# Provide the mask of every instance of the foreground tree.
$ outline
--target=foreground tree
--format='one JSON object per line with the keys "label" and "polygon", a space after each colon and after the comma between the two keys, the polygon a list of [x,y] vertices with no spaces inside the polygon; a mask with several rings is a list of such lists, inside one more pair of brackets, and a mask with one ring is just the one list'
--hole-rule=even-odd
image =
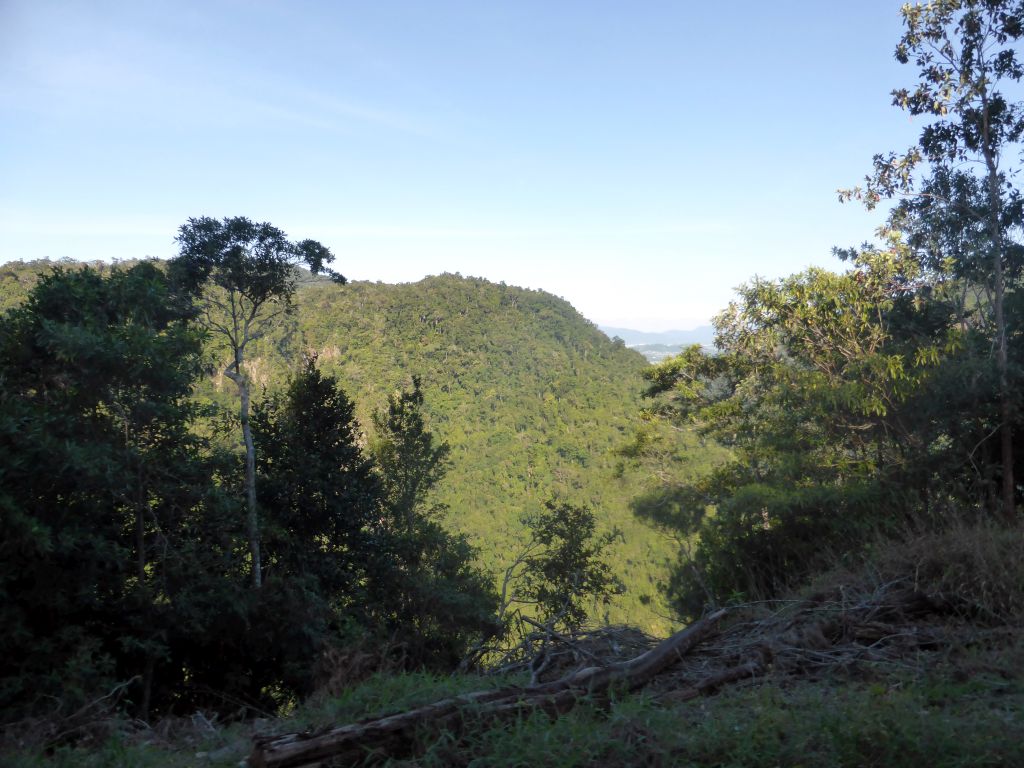
{"label": "foreground tree", "polygon": [[372,418],[377,436],[373,451],[390,508],[396,524],[412,529],[417,516],[429,516],[445,510],[428,504],[428,494],[445,475],[450,465],[450,449],[447,443],[437,441],[427,427],[423,411],[424,399],[420,377],[412,376],[412,389],[397,392],[390,395],[385,409],[375,411]]}
{"label": "foreground tree", "polygon": [[365,453],[353,406],[335,378],[322,372],[310,358],[282,392],[271,396],[254,408],[253,428],[260,447],[257,463],[265,568],[256,641],[259,647],[260,685],[277,682],[283,690],[308,693],[315,682],[313,661],[361,643],[380,654],[380,663],[396,663],[384,649],[399,649],[407,666],[449,670],[461,657],[466,647],[492,626],[495,599],[490,581],[474,564],[475,553],[463,538],[447,532],[437,519],[445,507],[430,502],[430,493],[442,476],[448,448],[427,429],[419,384],[390,396],[387,409],[377,414],[378,433],[373,451]]}
{"label": "foreground tree", "polygon": [[449,467],[449,445],[434,436],[426,422],[424,398],[419,377],[413,377],[411,389],[401,390],[389,396],[386,407],[372,415],[376,433],[371,447],[383,491],[381,551],[369,561],[373,603],[377,608],[377,624],[403,637],[409,664],[450,670],[460,661],[471,642],[498,630],[495,621],[497,597],[490,578],[475,563],[476,553],[464,536],[450,533],[440,522],[448,507],[432,501],[432,493]]}
{"label": "foreground tree", "polygon": [[[916,64],[921,78],[913,88],[893,91],[894,104],[914,115],[930,115],[937,119],[923,128],[918,145],[901,154],[877,155],[865,187],[841,192],[842,198],[857,197],[871,207],[884,197],[906,196],[893,215],[894,225],[910,229],[926,260],[952,260],[963,276],[971,272],[985,280],[994,331],[995,362],[999,381],[1000,417],[999,433],[1002,464],[1002,515],[1009,521],[1015,517],[1013,426],[1016,409],[1009,350],[1006,298],[1008,283],[1020,268],[1020,249],[1009,234],[1022,223],[1020,197],[1003,162],[1019,152],[1024,125],[1024,106],[1005,97],[1005,85],[1020,82],[1024,72],[1013,45],[1024,35],[1024,3],[1020,0],[935,0],[926,4],[905,5],[902,10],[906,30],[895,51],[899,62]],[[927,171],[923,177],[917,174],[922,165]]]}
{"label": "foreground tree", "polygon": [[648,370],[650,416],[688,427],[730,449],[731,459],[706,476],[638,499],[633,511],[661,528],[700,539],[691,557],[676,569],[670,595],[682,614],[695,617],[708,602],[770,596],[801,580],[821,564],[823,552],[853,552],[882,527],[910,522],[916,515],[938,517],[953,495],[969,499],[972,479],[966,457],[986,432],[984,414],[974,414],[960,361],[964,346],[959,334],[951,330],[955,306],[944,298],[949,286],[923,284],[917,263],[896,238],[889,250],[858,253],[854,268],[840,274],[814,269],[776,281],[755,281],[739,289],[740,298],[715,319],[717,354],[709,355],[697,347]]}
{"label": "foreground tree", "polygon": [[94,270],[55,271],[41,278],[25,305],[0,319],[0,620],[0,709],[17,702],[25,714],[51,705],[77,707],[113,680],[139,679],[132,694],[140,713],[148,710],[157,663],[169,656],[168,630],[176,624],[170,615],[182,609],[177,598],[199,579],[186,539],[212,486],[211,471],[190,428],[197,411],[190,399],[193,384],[202,372],[202,334],[172,307],[166,275],[150,262],[103,275]]}
{"label": "foreground tree", "polygon": [[523,523],[530,532],[530,539],[523,551],[507,572],[505,582],[505,600],[507,605],[532,606],[540,620],[553,629],[578,630],[590,616],[589,605],[605,601],[624,589],[607,561],[608,549],[622,534],[616,530],[597,534],[595,514],[587,507],[549,500],[540,511],[524,518]]}
{"label": "foreground tree", "polygon": [[317,580],[317,590],[330,595],[333,602],[348,606],[359,599],[365,576],[365,563],[375,545],[374,527],[380,519],[382,488],[371,461],[359,447],[360,434],[352,403],[333,377],[322,374],[314,359],[308,359],[302,369],[291,379],[285,391],[269,397],[254,410],[254,431],[262,446],[257,464],[260,479],[259,500],[267,515],[268,578],[310,577]]}
{"label": "foreground tree", "polygon": [[182,295],[193,302],[206,327],[227,342],[231,358],[222,373],[236,384],[240,401],[239,412],[245,456],[245,489],[252,586],[259,589],[262,579],[256,483],[255,450],[250,422],[251,386],[244,365],[248,345],[266,334],[273,326],[276,319],[292,311],[298,265],[306,265],[314,275],[324,273],[342,285],[346,279],[328,268],[334,257],[327,248],[313,240],[289,241],[281,230],[267,223],[255,223],[244,217],[217,219],[192,218],[180,228],[177,240],[180,245],[180,255],[171,261],[170,272]]}

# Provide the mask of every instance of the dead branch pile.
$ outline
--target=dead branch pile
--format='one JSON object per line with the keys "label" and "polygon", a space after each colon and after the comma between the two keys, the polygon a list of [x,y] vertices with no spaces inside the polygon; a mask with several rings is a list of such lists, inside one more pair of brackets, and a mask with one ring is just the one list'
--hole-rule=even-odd
{"label": "dead branch pile", "polygon": [[525,619],[535,627],[535,631],[524,634],[516,645],[496,656],[484,671],[494,675],[507,675],[530,672],[532,683],[553,680],[583,666],[602,666],[628,661],[654,648],[661,641],[635,628],[627,626],[608,626],[578,631],[569,635],[556,631],[551,627]]}
{"label": "dead branch pile", "polygon": [[531,685],[476,692],[408,711],[316,732],[256,737],[250,766],[282,768],[309,765],[328,760],[333,764],[357,764],[372,756],[393,757],[411,752],[418,729],[447,730],[457,734],[470,723],[475,727],[538,710],[557,716],[571,709],[582,696],[605,696],[610,688],[634,690],[643,686],[663,702],[684,701],[711,693],[726,685],[762,680],[767,675],[813,677],[880,667],[918,667],[923,653],[967,643],[986,631],[957,620],[961,607],[943,595],[922,593],[904,579],[883,584],[836,587],[806,599],[741,606],[731,610],[727,622],[721,610],[660,643],[634,629],[613,627],[566,636],[540,624],[518,649],[506,655],[492,670],[501,674],[531,670]]}
{"label": "dead branch pile", "polygon": [[[855,583],[837,586],[804,599],[735,606],[715,634],[714,642],[705,642],[648,685],[648,690],[672,699],[690,698],[693,690],[707,692],[740,679],[753,679],[770,671],[775,675],[818,677],[839,673],[857,673],[873,668],[908,668],[921,663],[920,652],[967,644],[999,630],[989,630],[957,620],[968,611],[948,595],[923,593],[903,578],[880,584]],[[524,637],[521,644],[490,669],[499,674],[531,670],[536,681],[550,680],[582,665],[614,663],[652,648],[659,641],[631,627],[605,627],[579,633],[567,638],[537,624],[538,631]]]}
{"label": "dead branch pile", "polygon": [[115,731],[124,729],[124,723],[117,718],[118,704],[128,687],[137,682],[136,677],[115,686],[109,692],[70,711],[66,712],[64,702],[55,699],[54,711],[45,716],[26,718],[15,722],[0,724],[0,754],[10,749],[32,745],[37,745],[44,750],[71,743],[101,743],[111,737]]}
{"label": "dead branch pile", "polygon": [[656,681],[648,689],[668,700],[692,699],[694,688],[706,693],[728,682],[745,679],[752,680],[770,672],[775,676],[815,678],[838,674],[864,674],[873,669],[918,669],[924,662],[921,652],[936,651],[967,643],[987,632],[977,627],[968,628],[957,619],[958,609],[946,596],[922,593],[903,580],[875,585],[840,586],[803,600],[781,601],[744,606],[734,612],[732,621],[720,631],[714,643],[706,644]]}
{"label": "dead branch pile", "polygon": [[296,733],[273,737],[257,737],[248,763],[255,768],[286,768],[311,765],[326,760],[342,764],[360,763],[375,753],[389,757],[407,753],[414,746],[416,731],[425,726],[457,732],[468,722],[481,725],[540,710],[556,716],[569,710],[584,696],[603,696],[612,686],[631,690],[642,686],[667,667],[673,664],[713,632],[724,611],[720,611],[679,632],[645,653],[627,662],[586,667],[555,681],[524,687],[510,687],[458,696],[412,710],[313,733]]}

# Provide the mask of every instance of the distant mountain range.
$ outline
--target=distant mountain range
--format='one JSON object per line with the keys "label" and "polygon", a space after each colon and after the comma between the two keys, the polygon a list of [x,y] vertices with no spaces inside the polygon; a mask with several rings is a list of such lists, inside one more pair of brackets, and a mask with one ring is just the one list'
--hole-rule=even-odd
{"label": "distant mountain range", "polygon": [[702,326],[689,330],[671,330],[659,332],[647,332],[630,329],[599,325],[598,328],[610,338],[617,337],[623,340],[628,347],[642,353],[649,362],[656,363],[679,353],[684,347],[694,344],[699,344],[708,349],[713,348],[714,338],[714,329],[711,325]]}

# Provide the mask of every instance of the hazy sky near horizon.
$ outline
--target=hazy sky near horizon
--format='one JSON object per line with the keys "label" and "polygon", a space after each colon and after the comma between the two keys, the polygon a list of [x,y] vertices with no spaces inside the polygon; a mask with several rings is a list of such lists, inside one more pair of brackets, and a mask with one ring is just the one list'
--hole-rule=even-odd
{"label": "hazy sky near horizon", "polygon": [[175,255],[174,232],[189,216],[244,216],[273,223],[296,239],[315,238],[333,250],[338,270],[351,279],[404,282],[447,271],[546,290],[564,297],[595,322],[651,331],[705,324],[751,276],[780,277],[813,264],[840,268],[829,250],[870,240],[882,216],[836,200],[836,188],[860,182],[876,152],[906,148],[921,127],[891,105],[890,90],[914,81],[915,72],[894,62],[892,52],[901,33],[900,0],[678,2],[413,0],[274,2],[270,0],[110,1],[0,0],[0,261],[43,258],[114,259]]}

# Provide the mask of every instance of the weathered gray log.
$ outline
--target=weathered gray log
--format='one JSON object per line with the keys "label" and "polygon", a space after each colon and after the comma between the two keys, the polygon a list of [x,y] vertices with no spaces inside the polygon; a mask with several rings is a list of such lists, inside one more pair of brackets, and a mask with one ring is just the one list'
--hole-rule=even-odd
{"label": "weathered gray log", "polygon": [[675,662],[706,637],[725,614],[723,609],[675,634],[647,652],[627,662],[600,667],[588,667],[553,682],[527,687],[510,687],[461,695],[404,712],[313,732],[257,737],[249,761],[251,768],[296,768],[327,760],[335,764],[359,764],[372,754],[393,757],[408,753],[414,745],[417,729],[457,729],[465,721],[480,724],[537,710],[556,715],[570,710],[581,696],[605,693],[614,684],[631,690],[640,687],[661,671]]}

